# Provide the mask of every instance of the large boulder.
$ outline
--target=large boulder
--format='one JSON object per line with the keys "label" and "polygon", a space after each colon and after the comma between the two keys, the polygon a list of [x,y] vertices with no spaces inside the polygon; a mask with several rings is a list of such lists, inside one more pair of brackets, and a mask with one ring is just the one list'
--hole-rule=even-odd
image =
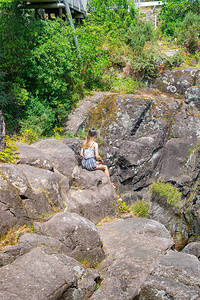
{"label": "large boulder", "polygon": [[176,207],[172,205],[167,205],[167,199],[161,195],[152,195],[151,200],[152,201],[151,208],[151,217],[156,220],[163,223],[170,231],[176,242],[177,247],[182,248],[189,241],[194,241],[199,236],[200,230],[200,219],[197,213],[200,207],[200,204],[198,200],[198,191],[199,181],[198,177],[199,169],[199,150],[195,143],[193,138],[173,138],[168,140],[163,149],[162,160],[159,171],[159,179],[174,184],[182,193],[182,198],[180,207]]}
{"label": "large boulder", "polygon": [[25,164],[33,166],[39,168],[41,168],[49,170],[53,170],[53,166],[48,156],[41,151],[41,150],[26,144],[22,143],[17,143],[17,146],[19,150],[19,157],[20,157],[17,162],[19,164]]}
{"label": "large boulder", "polygon": [[67,252],[65,248],[67,247],[64,244],[53,238],[39,234],[33,233],[26,233],[21,235],[19,239],[17,244],[5,247],[0,253],[0,267],[11,263],[18,257],[27,253],[33,248],[43,245],[45,245],[62,254]]}
{"label": "large boulder", "polygon": [[10,228],[17,224],[23,224],[25,221],[25,217],[26,215],[22,208],[22,200],[19,195],[16,189],[12,188],[12,186],[10,186],[6,180],[3,180],[0,176],[0,229],[0,234],[3,234],[7,232],[9,228]]}
{"label": "large boulder", "polygon": [[102,263],[98,270],[99,270],[105,281],[99,289],[95,292],[91,298],[92,300],[103,299],[107,299],[111,300],[120,299],[118,295],[121,295],[122,299],[133,299],[139,294],[140,288],[149,272],[155,268],[159,260],[160,256],[173,246],[173,241],[169,233],[164,226],[156,221],[139,218],[124,219],[120,219],[110,223],[105,223],[98,227],[101,236],[106,250],[107,258]]}
{"label": "large boulder", "polygon": [[102,224],[99,229],[108,256],[102,263],[98,269],[104,279],[101,286],[93,295],[90,300],[106,299],[112,300],[129,299],[177,299],[188,299],[197,299],[200,295],[199,283],[200,275],[199,269],[200,263],[196,257],[186,254],[175,252],[169,249],[173,246],[173,241],[169,233],[163,225],[156,221],[138,218],[131,218],[133,219],[119,220],[114,222]]}
{"label": "large boulder", "polygon": [[102,249],[102,242],[99,235],[98,231],[96,227],[93,223],[86,219],[80,216],[75,213],[61,212],[54,215],[51,219],[44,223],[39,223],[41,222],[34,223],[34,228],[37,233],[50,237],[58,241],[63,244],[62,251],[64,253],[75,258],[80,261],[93,266],[100,262],[104,257],[104,252]]}
{"label": "large boulder", "polygon": [[[200,263],[196,257],[184,253],[180,253],[172,251],[169,251],[166,255],[162,256],[157,266],[150,274],[146,279],[144,283],[141,288],[140,294],[138,298],[139,300],[158,299],[174,299],[181,300],[200,299]],[[158,295],[163,295],[161,296],[165,298],[158,298]]]}
{"label": "large boulder", "polygon": [[57,176],[52,172],[48,170],[36,168],[28,165],[20,165],[6,164],[0,164],[1,188],[0,193],[0,207],[2,214],[0,222],[0,232],[6,232],[11,227],[17,224],[31,224],[33,220],[37,219],[45,214],[50,214],[55,210],[63,208],[63,202],[61,198],[59,184]]}
{"label": "large boulder", "polygon": [[108,178],[103,172],[99,170],[95,171],[90,171],[84,170],[77,166],[74,170],[73,175],[73,179],[71,187],[69,191],[67,200],[66,201],[66,209],[71,212],[75,212],[94,222],[96,224],[102,219],[108,216],[116,216],[117,210],[117,206],[116,195],[113,186],[109,182]]}
{"label": "large boulder", "polygon": [[6,300],[14,299],[19,300],[33,300],[37,299],[44,300],[67,299],[77,300],[79,299],[86,300],[89,296],[94,291],[96,283],[95,280],[98,275],[93,271],[86,268],[71,257],[61,254],[60,254],[45,246],[40,246],[42,247],[35,248],[28,253],[17,258],[14,262],[9,265],[5,266],[0,269],[0,298]]}
{"label": "large boulder", "polygon": [[195,85],[199,83],[200,79],[200,68],[192,67],[187,67],[189,68],[181,69],[176,69],[168,71],[165,72],[156,79],[154,85],[156,88],[163,92],[171,94],[179,94],[184,95],[186,90],[190,87]]}
{"label": "large boulder", "polygon": [[53,167],[65,176],[71,178],[72,173],[74,168],[77,163],[76,159],[75,154],[69,147],[57,139],[49,138],[50,139],[45,139],[31,145],[34,147],[41,150],[47,155],[49,156],[53,165]]}
{"label": "large boulder", "polygon": [[190,243],[184,247],[185,248],[181,251],[192,255],[195,255],[200,261],[200,241],[196,242],[194,242]]}

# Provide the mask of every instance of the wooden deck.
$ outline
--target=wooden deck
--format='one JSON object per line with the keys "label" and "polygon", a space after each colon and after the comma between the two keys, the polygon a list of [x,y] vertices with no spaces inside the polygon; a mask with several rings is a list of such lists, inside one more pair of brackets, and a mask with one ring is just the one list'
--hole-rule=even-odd
{"label": "wooden deck", "polygon": [[[22,1],[24,2],[18,6],[23,9],[35,9],[36,13],[37,14],[38,14],[38,10],[44,9],[46,13],[50,14],[53,13],[57,16],[62,16],[63,11],[66,12],[66,7],[65,3],[66,0],[30,0],[26,1]],[[83,18],[86,13],[87,1],[88,0],[67,0],[72,16],[75,18],[79,19]]]}

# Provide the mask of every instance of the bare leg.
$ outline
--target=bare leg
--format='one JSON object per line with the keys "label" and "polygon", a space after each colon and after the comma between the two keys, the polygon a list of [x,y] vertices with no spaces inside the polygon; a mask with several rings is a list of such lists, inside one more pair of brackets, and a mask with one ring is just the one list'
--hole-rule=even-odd
{"label": "bare leg", "polygon": [[95,170],[103,170],[105,174],[108,178],[111,184],[110,175],[109,174],[108,167],[105,165],[100,164],[98,165],[97,166]]}

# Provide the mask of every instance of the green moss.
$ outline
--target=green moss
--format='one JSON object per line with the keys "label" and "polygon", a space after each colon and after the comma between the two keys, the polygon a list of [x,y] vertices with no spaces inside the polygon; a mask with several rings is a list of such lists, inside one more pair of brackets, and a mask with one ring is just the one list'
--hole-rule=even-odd
{"label": "green moss", "polygon": [[88,129],[92,127],[96,128],[101,130],[101,134],[103,138],[105,138],[108,127],[111,123],[117,119],[117,112],[119,112],[119,108],[116,101],[117,99],[117,95],[115,94],[111,94],[109,95],[105,95],[101,102],[95,107],[92,107],[89,112],[88,119],[86,123],[86,128]]}

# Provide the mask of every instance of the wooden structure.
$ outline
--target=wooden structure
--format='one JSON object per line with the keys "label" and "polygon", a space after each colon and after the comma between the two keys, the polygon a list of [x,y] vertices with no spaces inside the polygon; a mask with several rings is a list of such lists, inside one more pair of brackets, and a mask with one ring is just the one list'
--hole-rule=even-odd
{"label": "wooden structure", "polygon": [[140,12],[140,8],[144,7],[148,7],[152,6],[154,7],[153,10],[154,11],[156,7],[157,6],[161,6],[165,3],[167,2],[165,0],[161,1],[151,1],[147,2],[140,0],[134,0],[135,8],[138,9],[139,9],[139,14]]}
{"label": "wooden structure", "polygon": [[19,5],[19,8],[24,9],[35,9],[35,15],[41,17],[43,17],[44,13],[51,19],[53,14],[56,17],[63,17],[63,13],[65,14],[69,14],[68,7],[69,7],[72,17],[78,20],[79,21],[83,18],[86,13],[86,10],[87,0],[26,0],[28,1],[23,1],[23,4]]}

